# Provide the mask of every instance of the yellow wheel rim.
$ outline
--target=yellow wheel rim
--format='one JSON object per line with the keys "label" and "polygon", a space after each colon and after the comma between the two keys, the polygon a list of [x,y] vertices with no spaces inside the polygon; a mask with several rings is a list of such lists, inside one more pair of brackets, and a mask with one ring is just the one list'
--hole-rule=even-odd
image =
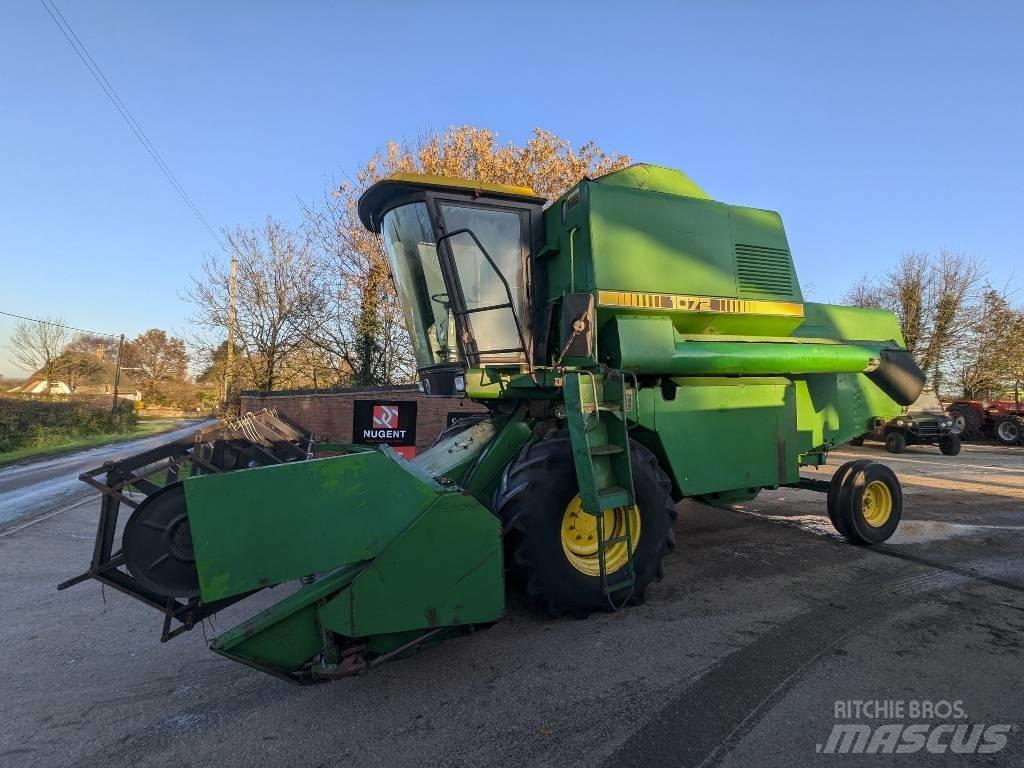
{"label": "yellow wheel rim", "polygon": [[862,509],[863,517],[869,525],[876,528],[884,526],[891,516],[893,505],[892,493],[886,484],[878,479],[868,484],[863,492]]}
{"label": "yellow wheel rim", "polygon": [[[561,525],[561,543],[566,558],[575,569],[589,576],[600,576],[600,568],[598,552],[597,518],[584,511],[581,500],[577,493],[566,507]],[[603,523],[605,540],[625,535],[625,507],[603,512]],[[606,549],[606,570],[610,574],[622,568],[627,562],[627,546],[625,542],[619,542]],[[630,527],[634,553],[640,536],[641,528],[639,509],[635,505],[629,509]]]}

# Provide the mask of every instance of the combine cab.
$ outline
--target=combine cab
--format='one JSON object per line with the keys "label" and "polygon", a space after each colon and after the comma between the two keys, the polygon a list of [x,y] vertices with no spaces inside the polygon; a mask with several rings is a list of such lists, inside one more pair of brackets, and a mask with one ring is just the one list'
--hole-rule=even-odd
{"label": "combine cab", "polygon": [[798,487],[827,492],[826,508],[837,529],[853,543],[883,542],[896,530],[901,514],[901,487],[889,468],[863,460],[841,466],[830,483],[801,478],[800,468],[825,463],[829,450],[861,434],[870,417],[892,418],[919,395],[924,377],[905,350],[896,319],[891,313],[804,302],[779,214],[715,202],[683,173],[645,164],[578,183],[550,206],[527,188],[402,173],[369,187],[358,205],[363,225],[382,237],[415,352],[423,394],[474,399],[489,409],[485,419],[462,425],[410,462],[388,450],[349,446],[324,459],[298,441],[285,460],[233,471],[196,471],[150,493],[129,518],[119,553],[108,546],[113,524],[103,520],[90,576],[108,581],[136,580],[124,590],[164,612],[165,621],[192,627],[197,618],[270,587],[291,582],[295,591],[210,642],[217,653],[291,681],[309,684],[353,674],[502,617],[506,578],[523,587],[535,609],[557,616],[618,609],[644,600],[674,542],[675,503],[689,497],[720,507],[754,498],[763,488]]}

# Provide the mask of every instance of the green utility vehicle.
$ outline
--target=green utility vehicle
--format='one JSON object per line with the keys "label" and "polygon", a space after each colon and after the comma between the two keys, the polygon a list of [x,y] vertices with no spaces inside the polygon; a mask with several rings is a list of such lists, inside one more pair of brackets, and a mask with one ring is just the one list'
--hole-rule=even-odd
{"label": "green utility vehicle", "polygon": [[594,179],[584,179],[549,206],[529,189],[416,174],[399,174],[370,186],[358,205],[363,225],[382,237],[417,359],[423,393],[472,399],[487,406],[489,417],[452,433],[410,462],[386,449],[332,445],[333,456],[292,461],[228,472],[193,461],[190,475],[146,494],[126,525],[120,554],[99,541],[88,576],[111,583],[164,612],[166,639],[215,610],[287,581],[297,588],[209,644],[216,653],[295,682],[318,682],[353,674],[503,616],[506,577],[522,588],[538,611],[580,617],[641,602],[675,542],[676,503],[685,497],[721,507],[752,500],[763,488],[798,487],[827,492],[827,509],[837,529],[854,544],[885,541],[899,525],[902,496],[892,471],[869,461],[848,462],[827,482],[800,478],[801,467],[824,464],[828,451],[862,433],[869,418],[895,416],[918,397],[924,378],[905,349],[895,317],[888,312],[804,302],[779,214],[716,202],[680,171],[637,165]]}
{"label": "green utility vehicle", "polygon": [[932,389],[926,388],[912,405],[907,407],[900,415],[891,418],[877,417],[871,419],[868,431],[850,441],[850,445],[859,446],[866,440],[882,441],[889,453],[900,454],[909,445],[937,445],[944,455],[957,456],[961,449],[960,435],[955,432],[952,418],[944,411],[938,398]]}

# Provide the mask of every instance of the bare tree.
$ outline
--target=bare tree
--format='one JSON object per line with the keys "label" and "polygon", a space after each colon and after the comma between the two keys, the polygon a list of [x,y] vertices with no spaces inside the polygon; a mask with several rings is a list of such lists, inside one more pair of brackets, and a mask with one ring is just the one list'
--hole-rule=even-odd
{"label": "bare tree", "polygon": [[978,314],[972,321],[959,345],[955,363],[952,367],[952,378],[965,396],[980,399],[996,398],[1020,381],[1024,381],[1024,310],[1012,306],[1006,294],[986,285]]}
{"label": "bare tree", "polygon": [[98,360],[115,360],[118,352],[118,338],[114,336],[85,333],[79,333],[68,346],[68,350],[92,355]]}
{"label": "bare tree", "polygon": [[878,284],[878,281],[865,274],[849,289],[844,293],[842,301],[845,305],[857,307],[878,309],[887,307],[886,298]]}
{"label": "bare tree", "polygon": [[388,142],[384,151],[373,156],[351,181],[331,185],[319,204],[302,206],[322,267],[317,310],[309,314],[318,321],[307,326],[307,338],[331,358],[339,372],[346,371],[354,384],[386,384],[410,380],[416,370],[402,311],[390,277],[390,271],[380,239],[365,230],[357,217],[358,198],[368,185],[397,172],[417,172],[529,187],[553,200],[585,176],[594,176],[629,165],[629,157],[604,152],[591,141],[577,148],[552,133],[538,128],[524,145],[499,144],[493,131],[464,125],[422,138],[411,145]]}
{"label": "bare tree", "polygon": [[[248,229],[240,227],[225,233],[230,259],[207,257],[204,261],[202,275],[195,277],[186,297],[197,307],[191,322],[202,332],[197,344],[212,362],[214,353],[221,345],[230,319],[236,348],[242,351],[241,359],[234,363],[244,369],[243,376],[258,388],[270,390],[288,385],[286,360],[305,340],[299,328],[307,324],[306,312],[317,303],[311,295],[316,289],[317,263],[312,257],[309,234],[291,232],[280,223],[269,217],[263,227]],[[231,291],[230,258],[235,259],[237,266],[237,285],[234,314],[229,311]]]}
{"label": "bare tree", "polygon": [[920,365],[929,377],[935,390],[939,391],[943,383],[944,365],[951,361],[952,352],[969,334],[972,322],[978,313],[978,292],[983,273],[981,266],[974,258],[960,252],[943,250],[936,261],[931,264],[925,305],[930,321],[926,323],[927,335],[921,346]]}
{"label": "bare tree", "polygon": [[40,322],[23,322],[16,325],[10,340],[11,360],[18,366],[42,377],[52,386],[58,371],[58,361],[71,340],[71,335],[62,318],[48,318]]}
{"label": "bare tree", "polygon": [[984,273],[979,261],[964,253],[944,250],[935,258],[924,252],[911,252],[903,255],[897,265],[878,278],[862,277],[843,297],[851,305],[887,309],[896,315],[907,347],[936,390],[942,386],[946,370],[955,363],[955,352],[967,335],[978,312],[979,289]]}

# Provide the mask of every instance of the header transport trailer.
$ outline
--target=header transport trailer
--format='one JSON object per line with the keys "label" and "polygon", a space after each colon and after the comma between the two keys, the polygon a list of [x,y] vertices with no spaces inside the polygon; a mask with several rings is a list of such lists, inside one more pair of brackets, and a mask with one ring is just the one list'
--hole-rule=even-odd
{"label": "header transport trailer", "polygon": [[894,416],[918,397],[924,378],[906,351],[895,316],[887,312],[804,302],[779,214],[715,202],[681,171],[638,164],[595,179],[583,179],[549,207],[529,189],[418,174],[399,174],[372,185],[360,199],[359,218],[383,240],[416,355],[423,393],[468,398],[485,405],[490,413],[410,461],[385,448],[335,445],[332,457],[300,445],[294,460],[226,471],[198,462],[137,505],[124,529],[120,549],[82,575],[109,580],[165,613],[165,639],[219,608],[285,582],[296,585],[285,597],[210,642],[213,651],[291,681],[309,684],[353,674],[502,617],[506,577],[523,589],[537,611],[580,617],[641,602],[675,542],[676,503],[685,497],[720,506],[751,500],[763,489],[799,487],[827,492],[828,515],[839,532],[856,545],[882,542],[896,530],[901,514],[901,487],[889,468],[863,460],[843,465],[829,483],[800,478],[801,466],[823,464],[830,449],[864,433],[870,418]]}

